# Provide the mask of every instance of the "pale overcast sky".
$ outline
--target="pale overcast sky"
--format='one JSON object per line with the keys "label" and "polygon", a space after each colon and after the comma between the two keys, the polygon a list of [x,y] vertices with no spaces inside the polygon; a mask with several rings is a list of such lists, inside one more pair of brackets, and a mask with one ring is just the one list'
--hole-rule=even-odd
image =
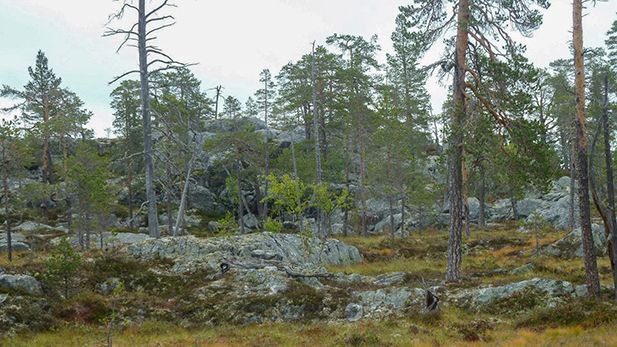
{"label": "pale overcast sky", "polygon": [[[220,84],[225,87],[224,93],[234,95],[244,102],[258,87],[258,74],[264,68],[270,68],[275,75],[285,63],[296,60],[310,50],[310,42],[324,43],[326,37],[334,33],[345,33],[368,36],[378,33],[383,51],[381,57],[391,50],[390,37],[399,6],[410,2],[402,0],[176,0],[177,8],[172,10],[178,24],[160,35],[159,46],[179,61],[200,63],[192,69],[203,82],[204,89]],[[63,80],[64,85],[78,93],[95,115],[90,124],[100,137],[111,124],[112,118],[108,96],[113,87],[106,84],[114,76],[137,65],[137,54],[132,48],[126,48],[119,54],[114,53],[120,38],[102,38],[108,15],[118,7],[118,3],[111,0],[0,0],[0,84],[22,86],[28,81],[27,67],[33,65],[37,50],[42,49],[48,56],[50,65]],[[535,64],[546,67],[551,60],[568,57],[571,21],[571,0],[554,0],[551,9],[546,13],[543,27],[530,39],[524,40],[528,47],[528,55]],[[587,10],[585,20],[585,46],[592,47],[602,45],[606,31],[617,17],[617,1],[609,0]],[[439,110],[448,89],[431,79],[428,86],[435,110]]]}

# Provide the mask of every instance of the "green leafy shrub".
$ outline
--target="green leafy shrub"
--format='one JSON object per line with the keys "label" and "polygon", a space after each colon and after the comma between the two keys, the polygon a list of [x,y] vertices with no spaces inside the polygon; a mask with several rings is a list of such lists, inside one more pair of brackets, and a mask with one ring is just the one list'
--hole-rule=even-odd
{"label": "green leafy shrub", "polygon": [[275,233],[280,233],[283,229],[283,224],[281,221],[268,217],[264,223],[264,230],[267,231]]}
{"label": "green leafy shrub", "polygon": [[227,212],[225,216],[218,221],[219,225],[218,233],[222,234],[228,234],[236,232],[238,230],[239,226],[232,212]]}

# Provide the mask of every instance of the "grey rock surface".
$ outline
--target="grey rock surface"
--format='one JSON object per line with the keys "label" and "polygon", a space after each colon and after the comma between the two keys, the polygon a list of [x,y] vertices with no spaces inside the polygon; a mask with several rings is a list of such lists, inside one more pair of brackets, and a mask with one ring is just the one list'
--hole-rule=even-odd
{"label": "grey rock surface", "polygon": [[34,277],[27,275],[0,274],[0,288],[7,290],[11,290],[15,291],[24,292],[30,295],[41,295],[42,293],[41,285]]}

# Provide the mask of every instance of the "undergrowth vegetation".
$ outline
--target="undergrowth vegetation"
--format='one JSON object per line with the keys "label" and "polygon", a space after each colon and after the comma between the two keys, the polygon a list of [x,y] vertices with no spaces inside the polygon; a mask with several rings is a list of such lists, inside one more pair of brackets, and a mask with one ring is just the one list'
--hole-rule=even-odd
{"label": "undergrowth vegetation", "polygon": [[[568,346],[617,345],[617,335],[613,328],[617,318],[617,306],[606,294],[602,301],[569,299],[550,306],[542,305],[538,296],[525,292],[498,302],[490,308],[474,312],[444,304],[437,315],[424,315],[410,312],[404,316],[380,321],[365,320],[355,323],[332,321],[318,314],[294,323],[263,323],[237,326],[233,321],[233,308],[215,314],[204,307],[219,307],[224,295],[207,295],[199,299],[213,302],[196,301],[193,292],[204,285],[205,277],[199,274],[185,278],[164,275],[172,263],[162,261],[146,264],[98,251],[92,251],[84,254],[84,263],[77,275],[80,291],[75,290],[68,299],[58,301],[49,308],[53,329],[46,325],[28,334],[21,334],[0,341],[2,346],[102,346],[107,339],[104,324],[111,311],[111,297],[100,293],[100,285],[113,277],[127,289],[117,300],[120,311],[129,312],[150,311],[144,321],[123,323],[114,336],[114,346],[416,346],[500,345],[511,346],[563,345]],[[581,259],[564,260],[536,253],[536,235],[517,232],[514,225],[500,230],[483,231],[475,230],[464,242],[463,281],[449,287],[469,287],[481,285],[499,285],[537,277],[566,280],[578,285],[584,282],[584,266]],[[358,247],[364,255],[364,262],[353,265],[328,267],[328,271],[375,275],[397,271],[407,272],[404,285],[421,287],[442,284],[447,240],[446,233],[428,230],[414,233],[403,239],[392,239],[387,236],[363,237],[344,237],[344,241]],[[320,312],[324,305],[322,292],[299,282],[277,296],[258,298],[243,303],[245,312],[256,312],[276,307],[279,300],[308,307],[310,312]],[[17,271],[45,272],[45,253],[18,254],[13,264],[0,261],[1,266]],[[545,231],[539,238],[540,246],[547,245],[564,236],[563,232]],[[598,259],[603,283],[610,284],[610,265],[607,256]],[[340,294],[329,303],[331,311],[346,305],[349,292],[341,287]],[[20,320],[35,319],[41,311],[16,313]],[[186,323],[200,319],[204,324]]]}

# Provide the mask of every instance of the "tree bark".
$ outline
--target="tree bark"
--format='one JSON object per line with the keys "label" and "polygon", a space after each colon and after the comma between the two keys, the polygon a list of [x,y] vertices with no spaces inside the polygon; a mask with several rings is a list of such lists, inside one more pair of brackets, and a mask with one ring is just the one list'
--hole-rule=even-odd
{"label": "tree bark", "polygon": [[609,215],[608,221],[611,226],[610,231],[611,231],[607,238],[611,241],[607,243],[610,248],[608,251],[611,256],[611,265],[613,274],[615,299],[617,299],[617,244],[615,236],[615,230],[617,230],[617,221],[615,211],[615,199],[614,176],[612,165],[612,157],[610,139],[610,133],[611,131],[608,120],[609,109],[608,111],[609,102],[608,98],[609,88],[608,73],[605,73],[604,78],[604,97],[602,121],[604,146],[607,180],[608,209]]}
{"label": "tree bark", "polygon": [[49,100],[49,96],[44,96],[43,105],[43,141],[42,164],[42,175],[43,183],[51,183],[51,163],[50,146],[49,142],[50,138],[49,131],[47,128],[49,121],[50,109]]}
{"label": "tree bark", "polygon": [[462,169],[463,121],[466,113],[465,82],[466,53],[468,44],[468,28],[470,4],[468,0],[460,0],[458,8],[457,19],[456,52],[455,57],[454,96],[453,94],[454,108],[451,116],[452,128],[450,152],[450,184],[449,188],[450,210],[450,225],[448,247],[448,256],[446,276],[446,281],[457,281],[461,279],[461,272],[462,252],[461,248],[462,234]]}
{"label": "tree bark", "polygon": [[401,216],[401,235],[404,235],[405,233],[405,201],[406,203],[405,195],[403,192],[401,195]]}
{"label": "tree bark", "polygon": [[511,191],[510,196],[510,200],[512,212],[512,218],[513,220],[517,220],[518,216],[517,204],[517,200],[516,199],[513,191]]}
{"label": "tree bark", "polygon": [[[316,166],[316,184],[322,184],[321,150],[319,129],[320,119],[317,94],[317,87],[316,83],[317,73],[317,69],[315,51],[315,41],[312,44],[312,57],[311,62],[312,66],[311,73],[312,90],[313,130]],[[322,224],[324,223],[323,212],[320,208],[317,212],[317,222],[318,234],[322,228]]]}
{"label": "tree bark", "polygon": [[576,222],[575,219],[575,209],[574,202],[576,186],[575,183],[576,182],[575,177],[576,174],[574,161],[571,161],[570,166],[570,176],[569,209],[569,217],[568,221],[569,225],[569,230],[572,231],[575,227]]}
{"label": "tree bark", "polygon": [[315,42],[313,42],[312,49],[312,69],[311,73],[312,87],[313,119],[313,133],[315,150],[316,168],[316,181],[319,185],[322,180],[322,172],[320,150],[319,121],[320,118],[318,105],[317,102],[317,88],[316,84],[317,68],[315,60]]}
{"label": "tree bark", "polygon": [[366,202],[367,198],[366,189],[366,149],[364,129],[362,131],[363,134],[360,137],[360,175],[359,179],[360,181],[361,207],[361,225],[362,235],[368,236],[367,213],[367,206]]}
{"label": "tree bark", "polygon": [[[269,106],[268,101],[268,95],[269,91],[268,87],[268,83],[267,79],[264,83],[264,121],[266,129],[267,131],[268,127],[268,110]],[[267,133],[266,132],[265,145],[265,176],[268,176],[270,172],[269,151],[268,142],[269,142]],[[261,219],[264,220],[268,217],[268,202],[263,203]],[[264,187],[264,196],[267,197],[268,195],[268,181],[266,180]]]}
{"label": "tree bark", "polygon": [[577,169],[579,185],[578,195],[579,199],[579,209],[581,221],[582,239],[587,287],[589,296],[594,297],[599,296],[600,288],[595,248],[592,232],[590,211],[587,142],[585,106],[585,77],[583,53],[582,0],[573,0],[573,38],[575,70],[576,100],[576,117],[575,122],[577,146]]}
{"label": "tree bark", "polygon": [[389,215],[390,223],[390,233],[392,238],[396,237],[395,236],[395,225],[394,216],[393,199],[392,195],[389,195],[388,198],[389,211],[390,217]]}
{"label": "tree bark", "polygon": [[297,160],[296,158],[295,147],[295,143],[293,131],[292,129],[291,134],[291,141],[290,145],[292,160],[292,164],[293,176],[294,178],[298,178]]}
{"label": "tree bark", "polygon": [[191,157],[187,165],[187,169],[182,193],[180,203],[180,205],[178,209],[178,213],[173,231],[173,236],[179,236],[179,230],[181,221],[184,221],[184,215],[186,207],[186,202],[189,189],[189,185],[192,171],[196,155],[197,149],[195,144],[193,147],[193,152],[191,153]]}
{"label": "tree bark", "polygon": [[143,121],[144,147],[144,160],[146,180],[145,179],[146,191],[146,196],[148,203],[148,230],[151,237],[159,238],[160,234],[158,226],[157,205],[156,191],[154,185],[154,167],[152,153],[152,124],[150,106],[149,75],[148,74],[148,61],[146,45],[146,29],[147,23],[146,19],[145,0],[139,0],[138,23],[138,45],[141,89],[141,109]]}
{"label": "tree bark", "polygon": [[215,115],[214,119],[217,120],[218,118],[218,113],[219,99],[221,92],[222,86],[218,86],[214,89],[216,89],[215,108]]}
{"label": "tree bark", "polygon": [[[7,250],[8,260],[12,262],[12,243],[11,222],[10,218],[9,197],[8,174],[6,171],[3,178],[3,184],[5,204],[6,229],[7,243]],[[2,151],[5,151],[4,147]],[[3,157],[7,157],[4,154]]]}
{"label": "tree bark", "polygon": [[237,177],[238,195],[238,214],[240,230],[241,234],[245,234],[245,230],[243,218],[244,216],[243,201],[243,197],[241,184],[240,171],[240,165],[241,164],[237,163],[236,173]]}
{"label": "tree bark", "polygon": [[132,164],[130,160],[127,164],[127,179],[128,197],[129,201],[128,202],[129,226],[129,230],[133,232],[133,198],[132,183],[133,179]]}
{"label": "tree bark", "polygon": [[[345,144],[346,148],[345,153],[345,161],[344,167],[345,173],[345,182],[346,188],[349,194],[351,194],[350,189],[350,165],[349,160],[350,162],[349,152],[351,149],[349,144],[350,140],[349,135],[347,134]],[[346,205],[344,209],[343,226],[343,235],[346,236],[349,234],[347,232],[349,220],[349,209]]]}

